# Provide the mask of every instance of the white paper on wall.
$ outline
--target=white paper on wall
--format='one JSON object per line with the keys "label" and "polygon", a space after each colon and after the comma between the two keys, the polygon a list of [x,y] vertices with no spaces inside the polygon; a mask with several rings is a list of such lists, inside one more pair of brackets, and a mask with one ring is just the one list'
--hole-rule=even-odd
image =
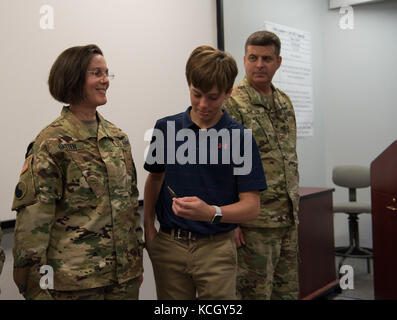
{"label": "white paper on wall", "polygon": [[275,33],[281,39],[281,49],[282,63],[280,68],[276,73],[272,81],[274,85],[282,90],[289,95],[293,104],[296,116],[297,124],[297,133],[298,137],[313,136],[313,101],[312,78],[311,38],[310,32],[300,30],[286,26],[270,22],[265,22],[265,29]]}

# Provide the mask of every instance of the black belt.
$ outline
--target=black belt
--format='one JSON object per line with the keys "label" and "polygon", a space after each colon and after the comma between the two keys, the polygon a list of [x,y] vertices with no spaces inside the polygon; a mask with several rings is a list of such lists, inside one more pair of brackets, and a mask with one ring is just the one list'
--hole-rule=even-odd
{"label": "black belt", "polygon": [[160,227],[160,231],[166,233],[170,235],[174,234],[174,239],[183,240],[194,240],[211,237],[208,235],[204,235],[192,232],[178,228],[170,228]]}

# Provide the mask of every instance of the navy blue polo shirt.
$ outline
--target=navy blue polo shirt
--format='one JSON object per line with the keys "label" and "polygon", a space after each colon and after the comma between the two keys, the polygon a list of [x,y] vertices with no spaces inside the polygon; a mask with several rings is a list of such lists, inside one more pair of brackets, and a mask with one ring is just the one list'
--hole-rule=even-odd
{"label": "navy blue polo shirt", "polygon": [[156,122],[148,154],[144,166],[145,170],[154,173],[166,172],[156,205],[157,218],[161,227],[172,228],[178,228],[205,235],[221,233],[233,230],[238,225],[226,223],[213,224],[209,222],[195,221],[176,216],[172,209],[172,198],[167,189],[167,185],[176,193],[177,197],[196,196],[210,205],[225,206],[239,201],[238,193],[259,190],[265,190],[267,186],[259,153],[255,140],[250,131],[235,121],[223,109],[223,115],[215,126],[206,130],[200,129],[190,118],[191,106],[184,112],[160,119]]}

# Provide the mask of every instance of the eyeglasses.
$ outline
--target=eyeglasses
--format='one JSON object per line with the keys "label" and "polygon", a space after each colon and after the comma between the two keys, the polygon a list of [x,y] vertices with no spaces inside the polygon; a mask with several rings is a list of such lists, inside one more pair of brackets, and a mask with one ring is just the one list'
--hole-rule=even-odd
{"label": "eyeglasses", "polygon": [[116,77],[115,76],[113,73],[109,73],[108,71],[96,70],[89,70],[86,72],[96,77],[97,78],[101,78],[106,77],[110,80],[112,80]]}

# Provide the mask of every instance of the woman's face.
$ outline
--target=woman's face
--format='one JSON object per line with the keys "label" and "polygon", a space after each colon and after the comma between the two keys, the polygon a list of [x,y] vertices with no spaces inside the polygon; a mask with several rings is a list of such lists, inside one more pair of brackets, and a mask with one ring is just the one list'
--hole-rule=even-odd
{"label": "woman's face", "polygon": [[106,62],[102,55],[96,54],[92,59],[88,67],[84,87],[84,104],[90,107],[95,107],[103,105],[107,103],[106,92],[109,86],[109,79],[106,75],[108,74],[108,70]]}

